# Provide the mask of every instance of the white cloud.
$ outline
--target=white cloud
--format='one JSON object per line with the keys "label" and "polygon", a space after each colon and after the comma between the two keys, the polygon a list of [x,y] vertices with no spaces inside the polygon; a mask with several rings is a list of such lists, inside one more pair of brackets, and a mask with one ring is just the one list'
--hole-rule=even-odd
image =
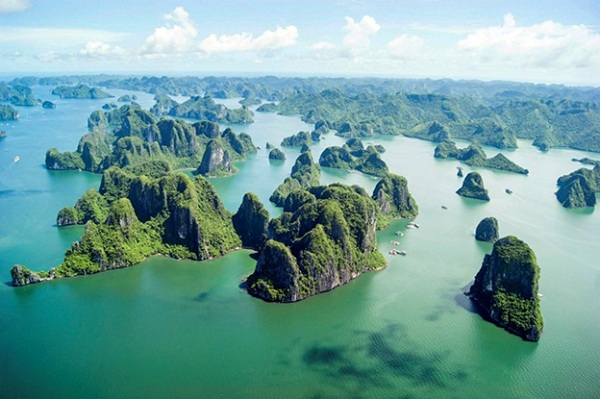
{"label": "white cloud", "polygon": [[503,63],[518,66],[545,68],[600,67],[600,36],[585,25],[564,25],[550,20],[541,23],[528,26],[518,26],[512,14],[506,14],[502,25],[479,29],[469,35],[458,43],[458,49],[469,53],[482,63]]}
{"label": "white cloud", "polygon": [[381,28],[373,17],[366,15],[359,21],[355,21],[352,17],[345,17],[346,24],[344,30],[348,32],[345,36],[343,42],[344,46],[350,49],[361,49],[369,46],[371,37],[377,33]]}
{"label": "white cloud", "polygon": [[298,34],[298,30],[294,25],[290,25],[284,28],[278,27],[273,31],[267,30],[255,39],[251,33],[244,33],[229,35],[220,35],[212,34],[207,37],[200,43],[199,48],[202,51],[209,54],[215,53],[236,52],[258,50],[274,50],[295,45]]}
{"label": "white cloud", "polygon": [[311,53],[313,58],[319,60],[332,60],[340,57],[340,53],[334,44],[326,41],[322,41],[313,44],[308,48]]}
{"label": "white cloud", "polygon": [[108,58],[117,56],[123,56],[126,54],[126,50],[118,46],[114,46],[101,41],[90,41],[86,43],[84,48],[79,51],[79,55],[86,57],[97,58]]}
{"label": "white cloud", "polygon": [[164,15],[166,22],[165,26],[161,27],[155,29],[153,34],[147,37],[141,51],[144,54],[171,54],[184,53],[193,49],[192,41],[197,35],[197,30],[194,23],[190,18],[188,12],[182,7],[176,7],[172,12]]}
{"label": "white cloud", "polygon": [[421,50],[424,45],[424,40],[420,37],[413,35],[404,34],[400,36],[391,40],[387,45],[388,55],[393,58],[402,59],[406,59],[413,58],[418,55],[416,53]]}
{"label": "white cloud", "polygon": [[28,0],[0,0],[0,14],[7,13],[21,12],[31,7],[31,2]]}

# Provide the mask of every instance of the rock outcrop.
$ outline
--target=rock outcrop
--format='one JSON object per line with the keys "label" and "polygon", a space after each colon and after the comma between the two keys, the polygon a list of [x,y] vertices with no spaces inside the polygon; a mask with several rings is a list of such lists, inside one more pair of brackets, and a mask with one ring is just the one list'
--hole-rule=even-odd
{"label": "rock outcrop", "polygon": [[386,219],[401,218],[415,218],[418,214],[418,207],[414,199],[409,192],[407,180],[402,176],[393,174],[389,174],[378,182],[374,189],[372,197],[378,205],[381,213]]}
{"label": "rock outcrop", "polygon": [[54,109],[56,108],[56,104],[50,101],[46,101],[48,100],[42,102],[42,107],[45,109]]}
{"label": "rock outcrop", "polygon": [[388,172],[388,168],[385,162],[381,158],[379,154],[381,152],[376,147],[370,146],[365,149],[361,140],[357,138],[351,138],[345,143],[343,147],[335,146],[326,148],[322,153],[319,159],[319,165],[325,167],[329,167],[347,170],[357,170],[370,175],[381,177],[386,176]]}
{"label": "rock outcrop", "polygon": [[593,169],[581,168],[567,175],[560,177],[557,182],[559,188],[555,195],[563,207],[570,208],[595,207],[596,203],[596,194],[600,192],[600,165],[596,165]]}
{"label": "rock outcrop", "polygon": [[463,182],[462,187],[455,192],[461,196],[487,201],[491,200],[490,199],[488,192],[484,187],[483,179],[479,173],[475,172],[470,172],[465,178]]}
{"label": "rock outcrop", "polygon": [[201,164],[194,173],[203,175],[216,176],[231,174],[234,170],[228,150],[225,150],[220,142],[216,140],[211,140],[208,144],[204,153]]}
{"label": "rock outcrop", "polygon": [[468,294],[471,299],[477,306],[481,315],[504,329],[529,341],[538,341],[543,329],[543,320],[541,314],[538,292],[538,283],[540,271],[534,252],[526,243],[513,236],[509,236],[496,241],[491,254],[484,257],[483,263]]}
{"label": "rock outcrop", "polygon": [[475,234],[475,238],[480,241],[490,242],[492,243],[496,241],[499,237],[499,230],[497,218],[491,217],[486,218],[482,219],[476,228]]}
{"label": "rock outcrop", "polygon": [[320,169],[318,165],[314,163],[312,156],[310,152],[304,152],[298,156],[291,172],[291,176],[285,179],[283,183],[279,185],[270,197],[270,201],[279,207],[283,206],[286,198],[290,193],[296,190],[310,188],[319,184],[320,174]]}
{"label": "rock outcrop", "polygon": [[309,190],[312,196],[304,196],[305,200],[294,202],[298,208],[293,212],[286,212],[269,223],[269,238],[260,253],[255,271],[247,279],[246,286],[249,293],[266,301],[281,302],[294,302],[332,289],[347,282],[365,272],[382,268],[386,262],[378,251],[375,233],[377,222],[377,207],[374,201],[362,190],[357,187],[349,187],[339,184],[324,187],[314,187]]}
{"label": "rock outcrop", "polygon": [[269,160],[285,160],[286,158],[285,153],[283,153],[280,149],[276,148],[273,148],[269,153]]}
{"label": "rock outcrop", "polygon": [[253,193],[246,193],[243,198],[242,202],[236,214],[232,216],[233,225],[238,235],[241,239],[243,247],[260,251],[267,240],[268,224],[270,219],[268,211],[264,207],[257,196]]}
{"label": "rock outcrop", "polygon": [[458,149],[453,141],[445,140],[436,146],[434,153],[434,157],[443,159],[452,158],[459,160],[470,166],[483,167],[527,175],[529,171],[511,161],[503,154],[499,154],[489,159],[480,144],[474,143],[463,149]]}

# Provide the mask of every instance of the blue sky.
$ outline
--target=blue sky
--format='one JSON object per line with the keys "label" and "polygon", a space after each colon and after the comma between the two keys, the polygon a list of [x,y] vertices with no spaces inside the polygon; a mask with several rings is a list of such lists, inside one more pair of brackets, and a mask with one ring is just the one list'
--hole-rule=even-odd
{"label": "blue sky", "polygon": [[500,1],[420,0],[311,0],[295,1],[255,0],[251,1],[231,0],[160,1],[122,0],[0,0],[0,70],[4,73],[49,75],[59,73],[148,73],[173,75],[190,74],[253,74],[414,77],[521,81],[600,86],[600,2],[596,0]]}

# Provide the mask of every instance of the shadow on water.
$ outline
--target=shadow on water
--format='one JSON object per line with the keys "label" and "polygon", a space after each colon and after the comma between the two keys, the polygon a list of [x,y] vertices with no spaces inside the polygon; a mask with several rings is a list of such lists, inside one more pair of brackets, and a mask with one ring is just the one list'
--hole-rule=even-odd
{"label": "shadow on water", "polygon": [[458,305],[471,313],[477,314],[479,313],[476,307],[467,295],[466,295],[469,291],[474,281],[473,281],[461,288],[461,292],[455,295],[454,299]]}
{"label": "shadow on water", "polygon": [[399,385],[407,383],[416,388],[435,389],[452,389],[451,384],[464,382],[469,376],[465,371],[450,371],[445,366],[451,351],[432,352],[412,341],[402,325],[398,324],[390,324],[380,330],[357,332],[355,344],[344,346],[319,343],[313,344],[306,348],[302,355],[302,361],[310,370],[328,378],[339,389],[343,389],[346,394],[358,397],[367,392],[397,390]]}
{"label": "shadow on water", "polygon": [[201,303],[207,301],[211,295],[210,294],[209,292],[201,292],[193,298],[193,301]]}

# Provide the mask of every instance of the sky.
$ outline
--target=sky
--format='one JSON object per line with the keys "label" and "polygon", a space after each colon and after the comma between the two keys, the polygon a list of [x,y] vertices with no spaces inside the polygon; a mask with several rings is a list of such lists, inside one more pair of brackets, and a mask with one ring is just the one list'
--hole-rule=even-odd
{"label": "sky", "polygon": [[118,73],[169,75],[257,75],[272,74],[280,76],[366,76],[411,78],[501,80],[586,86],[600,86],[600,0],[495,0],[189,0],[174,1],[135,0],[0,0],[0,74],[35,75]]}

